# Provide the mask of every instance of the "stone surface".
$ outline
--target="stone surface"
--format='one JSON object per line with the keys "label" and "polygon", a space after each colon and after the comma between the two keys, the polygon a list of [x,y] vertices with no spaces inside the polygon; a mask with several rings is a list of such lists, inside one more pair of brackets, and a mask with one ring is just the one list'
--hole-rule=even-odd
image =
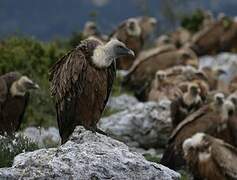
{"label": "stone surface", "polygon": [[54,147],[60,144],[61,140],[59,133],[57,128],[53,127],[50,127],[46,129],[44,128],[29,127],[20,132],[20,134],[26,137],[32,141],[33,142],[37,144],[38,144],[39,147]]}
{"label": "stone surface", "polygon": [[98,125],[100,128],[111,136],[124,142],[130,146],[140,147],[147,148],[151,148],[164,147],[166,144],[172,128],[170,116],[170,112],[169,108],[170,102],[168,101],[162,101],[159,103],[151,102],[143,103],[139,103],[133,106],[129,107],[125,110],[100,120]]}
{"label": "stone surface", "polygon": [[123,94],[117,97],[111,97],[108,102],[107,105],[107,107],[115,110],[126,110],[126,109],[135,105],[138,103],[139,103],[137,99],[133,96],[130,96],[126,94]]}
{"label": "stone surface", "polygon": [[209,67],[217,67],[222,69],[226,71],[227,74],[220,77],[220,79],[224,80],[227,84],[232,78],[233,77],[237,75],[237,54],[229,53],[221,53],[215,56],[206,56],[200,57],[200,62],[199,66],[200,68],[208,66]]}
{"label": "stone surface", "polygon": [[109,179],[118,180],[137,179],[148,180],[152,179],[156,180],[166,180],[179,179],[181,175],[161,165],[155,163],[149,162],[140,154],[130,151],[126,145],[118,141],[106,136],[88,131],[81,127],[77,127],[73,134],[68,142],[57,148],[41,149],[33,152],[23,153],[15,157],[13,166],[9,168],[0,168],[0,179],[44,179],[85,180],[96,180]]}

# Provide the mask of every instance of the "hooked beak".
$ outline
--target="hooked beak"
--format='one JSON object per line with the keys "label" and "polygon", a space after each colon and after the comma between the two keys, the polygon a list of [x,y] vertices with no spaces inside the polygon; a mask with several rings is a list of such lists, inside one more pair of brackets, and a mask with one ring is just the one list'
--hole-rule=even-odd
{"label": "hooked beak", "polygon": [[39,89],[40,87],[37,83],[31,82],[33,83],[28,83],[27,85],[29,89]]}
{"label": "hooked beak", "polygon": [[135,57],[135,53],[130,49],[125,47],[122,49],[121,50],[119,53],[119,56],[122,57],[126,56]]}

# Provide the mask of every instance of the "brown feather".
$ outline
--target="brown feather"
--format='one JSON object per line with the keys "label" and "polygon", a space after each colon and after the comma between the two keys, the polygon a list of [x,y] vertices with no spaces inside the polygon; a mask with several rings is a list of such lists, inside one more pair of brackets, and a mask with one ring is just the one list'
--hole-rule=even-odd
{"label": "brown feather", "polygon": [[88,129],[95,131],[97,127],[96,128],[96,124],[99,120],[107,102],[109,97],[115,75],[115,66],[114,62],[109,68],[100,69],[96,67],[92,62],[91,57],[95,48],[99,45],[101,45],[99,41],[90,39],[84,41],[75,49],[70,52],[60,60],[52,67],[50,71],[51,89],[51,94],[55,97],[56,101],[57,117],[60,134],[62,139],[62,143],[66,142],[73,131],[77,125],[81,125]]}

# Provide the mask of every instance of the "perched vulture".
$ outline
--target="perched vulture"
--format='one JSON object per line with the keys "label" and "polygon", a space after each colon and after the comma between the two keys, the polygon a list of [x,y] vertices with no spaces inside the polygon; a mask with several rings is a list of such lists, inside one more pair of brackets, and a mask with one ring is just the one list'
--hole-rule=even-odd
{"label": "perched vulture", "polygon": [[[127,47],[133,50],[136,56],[139,54],[143,47],[148,35],[154,30],[156,24],[156,20],[154,18],[148,17],[137,17],[133,18],[130,18],[124,21],[117,27],[115,31],[111,33],[110,37],[113,37],[124,43]],[[122,69],[127,70],[130,68],[133,63],[135,58],[128,57],[124,57],[123,60],[117,62],[116,64],[118,69]]]}
{"label": "perched vulture", "polygon": [[82,33],[83,34],[83,38],[87,38],[92,36],[102,41],[106,42],[108,38],[108,37],[105,36],[107,35],[102,35],[97,26],[95,22],[91,21],[87,21],[85,25]]}
{"label": "perched vulture", "polygon": [[207,54],[213,54],[224,51],[231,51],[232,49],[236,49],[237,43],[236,44],[237,32],[237,23],[226,17],[222,18],[211,25],[207,28],[202,29],[200,32],[198,32],[193,36],[191,44],[191,48],[196,52],[198,56],[206,55]]}
{"label": "perched vulture", "polygon": [[174,128],[190,114],[194,112],[200,108],[203,103],[203,101],[200,95],[200,89],[198,85],[194,83],[189,83],[187,92],[186,92],[181,96],[180,96],[172,101],[171,102],[171,107],[170,105],[171,111],[171,116],[172,124],[173,128]]}
{"label": "perched vulture", "polygon": [[170,37],[167,35],[162,35],[158,37],[155,41],[155,46],[159,47],[163,47],[161,46],[172,44],[170,45],[174,44],[174,43],[171,38],[172,37]]}
{"label": "perched vulture", "polygon": [[57,118],[60,135],[62,139],[62,143],[65,143],[74,130],[77,125],[81,125],[94,132],[103,132],[98,129],[96,125],[99,120],[108,100],[111,90],[116,71],[115,63],[115,59],[125,56],[132,56],[134,55],[133,51],[129,49],[121,42],[115,39],[111,39],[108,43],[104,44],[96,38],[88,38],[80,43],[78,46],[63,57],[50,69],[51,93],[55,98],[56,102]]}
{"label": "perched vulture", "polygon": [[229,179],[232,180],[237,179],[237,150],[236,148],[220,139],[218,139],[204,133],[197,133],[184,141],[182,146],[184,153],[184,157],[190,169],[193,173],[195,179],[216,180],[225,180]]}
{"label": "perched vulture", "polygon": [[135,61],[133,65],[130,69],[128,73],[125,77],[123,81],[123,86],[135,91],[135,95],[138,99],[142,101],[147,100],[147,96],[149,91],[147,92],[157,70],[164,70],[171,67],[179,65],[189,65],[196,66],[198,65],[198,61],[197,57],[193,51],[189,49],[184,49],[176,50],[173,46],[167,45],[169,46],[166,46],[155,48],[148,50],[145,52],[140,54],[138,58]]}
{"label": "perched vulture", "polygon": [[165,151],[161,160],[161,164],[162,164],[172,169],[178,169],[185,164],[183,157],[182,145],[185,140],[190,137],[196,133],[200,132],[204,132],[211,135],[222,139],[228,142],[232,143],[233,141],[232,137],[230,137],[230,133],[228,129],[226,129],[229,116],[229,112],[233,112],[233,106],[230,105],[229,101],[225,101],[223,94],[217,93],[213,102],[209,104],[203,106],[198,110],[191,114],[176,127],[171,134],[167,149]]}
{"label": "perched vulture", "polygon": [[0,135],[4,135],[5,133],[9,135],[11,135],[17,131],[19,129],[24,116],[25,111],[27,107],[29,98],[29,90],[32,89],[38,89],[39,87],[38,85],[31,80],[26,76],[24,76],[17,72],[10,72],[0,76],[0,131]]}
{"label": "perched vulture", "polygon": [[205,67],[204,67],[200,70],[206,75],[207,79],[210,89],[211,90],[217,90],[218,88],[219,80],[219,76],[224,75],[222,74],[226,74],[226,73],[223,69],[219,68]]}
{"label": "perched vulture", "polygon": [[167,75],[165,71],[161,70],[158,70],[156,74],[154,79],[152,83],[152,86],[148,96],[148,100],[151,101],[156,101],[158,102],[163,99],[168,99],[172,101],[172,100],[176,99],[181,96],[182,96],[182,93],[180,89],[176,87],[176,85],[171,82],[167,81]]}
{"label": "perched vulture", "polygon": [[173,43],[174,43],[177,48],[179,48],[183,46],[190,41],[192,36],[191,32],[184,28],[178,28],[175,32],[171,33],[171,36],[170,34]]}

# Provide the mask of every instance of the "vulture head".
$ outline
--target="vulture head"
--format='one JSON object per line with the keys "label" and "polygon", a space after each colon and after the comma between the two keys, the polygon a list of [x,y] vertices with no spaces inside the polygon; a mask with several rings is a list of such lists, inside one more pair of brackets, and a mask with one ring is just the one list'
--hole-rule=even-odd
{"label": "vulture head", "polygon": [[127,33],[131,36],[135,36],[137,37],[141,35],[141,31],[142,31],[140,26],[138,20],[134,18],[129,19],[126,23],[126,29]]}
{"label": "vulture head", "polygon": [[200,92],[201,92],[199,87],[198,84],[194,83],[190,83],[189,82],[187,91],[188,92],[184,93],[183,98],[184,103],[189,106],[193,104],[197,104],[201,103],[202,100],[201,99],[200,94],[199,96]]}
{"label": "vulture head", "polygon": [[92,60],[96,67],[97,66],[99,68],[106,68],[110,66],[114,60],[118,59],[118,58],[126,56],[130,56],[134,57],[135,55],[133,51],[127,48],[125,44],[116,39],[111,39],[110,41],[103,45],[98,46],[94,51],[93,53]]}
{"label": "vulture head", "polygon": [[223,93],[216,93],[214,96],[214,103],[218,106],[222,106],[224,103],[225,97]]}
{"label": "vulture head", "polygon": [[157,24],[157,20],[153,17],[149,17],[145,16],[143,17],[139,17],[138,20],[140,25],[142,29],[143,35],[143,37],[146,37],[155,30]]}
{"label": "vulture head", "polygon": [[156,80],[159,82],[164,82],[162,81],[166,80],[167,76],[167,73],[165,71],[161,70],[160,70],[156,72]]}
{"label": "vulture head", "polygon": [[197,96],[200,92],[199,86],[198,85],[194,83],[190,83],[188,87],[188,93],[190,93],[190,95],[195,96]]}
{"label": "vulture head", "polygon": [[10,89],[12,96],[24,96],[26,92],[32,89],[39,89],[39,85],[34,82],[26,76],[21,76],[19,79],[12,83],[14,84],[11,85],[11,89]]}
{"label": "vulture head", "polygon": [[197,156],[199,162],[207,161],[211,156],[209,146],[206,135],[203,133],[197,133],[190,138],[189,138],[184,141],[182,146],[184,154],[185,159],[189,157],[188,156],[192,154],[193,155]]}
{"label": "vulture head", "polygon": [[97,27],[95,22],[89,21],[87,22],[86,23],[84,27],[83,34],[87,37],[99,34],[99,31]]}

